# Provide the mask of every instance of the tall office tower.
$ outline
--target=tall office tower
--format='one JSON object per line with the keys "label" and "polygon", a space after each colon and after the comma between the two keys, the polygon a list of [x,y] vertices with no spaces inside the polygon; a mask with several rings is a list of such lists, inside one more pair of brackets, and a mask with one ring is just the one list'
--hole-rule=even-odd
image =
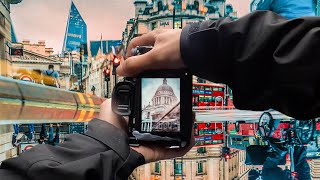
{"label": "tall office tower", "polygon": [[73,1],[72,1],[70,10],[66,29],[63,46],[62,52],[67,52],[76,51],[80,52],[80,45],[87,45],[87,26],[81,15],[75,5]]}

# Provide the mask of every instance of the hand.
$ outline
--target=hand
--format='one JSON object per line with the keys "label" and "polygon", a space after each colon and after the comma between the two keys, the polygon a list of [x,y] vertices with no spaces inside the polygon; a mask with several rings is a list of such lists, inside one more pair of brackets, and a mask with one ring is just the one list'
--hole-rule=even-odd
{"label": "hand", "polygon": [[[189,146],[184,148],[178,149],[170,149],[155,145],[145,145],[137,147],[130,147],[135,150],[144,156],[146,164],[147,163],[153,162],[157,161],[176,157],[180,157],[187,153],[194,145],[195,143],[194,136],[194,132],[192,132],[191,141]],[[122,118],[114,113],[111,109],[111,99],[106,99],[101,105],[101,110],[98,118],[107,122],[126,132],[127,132],[128,127],[128,122],[123,118]],[[193,123],[192,126],[193,128]]]}
{"label": "hand", "polygon": [[[136,38],[132,39],[128,47],[126,55],[127,59],[121,63],[117,69],[117,73],[121,76],[126,76],[128,77],[136,75],[142,72],[147,70],[162,69],[177,69],[185,67],[181,57],[180,50],[180,43],[181,29],[170,30],[168,29],[159,29]],[[131,56],[131,50],[137,46],[154,46],[152,50],[142,55],[136,56]]]}

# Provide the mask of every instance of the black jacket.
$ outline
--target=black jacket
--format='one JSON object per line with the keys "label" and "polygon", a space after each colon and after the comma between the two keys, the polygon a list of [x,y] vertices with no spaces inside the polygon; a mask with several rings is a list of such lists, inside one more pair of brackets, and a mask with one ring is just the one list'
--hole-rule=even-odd
{"label": "black jacket", "polygon": [[[320,17],[305,17],[289,21],[271,12],[259,11],[248,15],[234,22],[229,18],[225,18],[215,21],[207,21],[184,28],[181,37],[181,54],[185,63],[195,75],[212,81],[226,83],[234,90],[234,102],[237,108],[241,109],[262,110],[273,108],[293,117],[305,119],[319,116],[320,110],[320,78],[317,74],[320,67]],[[57,146],[41,145],[35,147],[18,157],[4,161],[1,166],[0,173],[0,179],[11,180],[18,180],[23,178],[53,180],[68,180],[75,179],[80,180],[103,179],[107,180],[120,179],[126,179],[133,169],[145,162],[143,156],[129,148],[126,134],[109,124],[98,120],[93,120],[89,125],[89,131],[84,135],[70,135],[63,144]]]}
{"label": "black jacket", "polygon": [[235,106],[240,109],[255,110],[266,110],[271,108],[298,119],[306,119],[320,117],[320,77],[318,73],[320,72],[320,17],[304,17],[292,20],[288,20],[270,11],[257,11],[241,18],[235,21],[229,18],[223,18],[216,21],[205,21],[201,23],[184,28],[181,37],[181,54],[185,64],[189,67],[191,72],[196,75],[214,82],[221,82],[229,85],[233,91]]}
{"label": "black jacket", "polygon": [[63,143],[56,146],[46,145],[38,145],[17,157],[5,161],[1,164],[0,175],[0,180],[20,180],[24,179],[37,180],[100,180],[98,179],[110,180],[127,179],[133,170],[140,165],[144,164],[144,157],[140,154],[129,147],[126,133],[110,124],[100,120],[94,119],[89,124],[88,132],[84,135],[76,134],[68,136]]}

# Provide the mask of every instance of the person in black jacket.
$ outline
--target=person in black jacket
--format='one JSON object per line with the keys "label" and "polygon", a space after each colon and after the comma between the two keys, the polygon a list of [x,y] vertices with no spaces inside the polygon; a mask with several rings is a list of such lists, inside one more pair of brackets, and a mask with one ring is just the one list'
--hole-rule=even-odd
{"label": "person in black jacket", "polygon": [[104,180],[118,180],[127,179],[135,168],[145,163],[182,156],[190,150],[194,143],[194,137],[189,147],[178,149],[168,149],[156,145],[152,146],[129,147],[127,133],[127,124],[126,120],[114,114],[111,110],[111,102],[108,98],[101,106],[101,110],[99,115],[99,119],[93,119],[88,126],[88,130],[85,135],[77,134],[73,134],[66,137],[64,142],[55,146],[44,144],[38,145],[26,151],[17,157],[3,161],[0,168],[0,180],[20,180],[24,179],[37,180]]}
{"label": "person in black jacket", "polygon": [[[268,11],[257,11],[234,21],[229,18],[224,18],[214,21],[207,21],[186,26],[183,30],[156,30],[132,40],[128,47],[128,58],[118,67],[117,72],[123,76],[133,76],[146,70],[187,68],[195,75],[208,80],[227,84],[233,89],[235,106],[240,109],[263,110],[271,108],[298,119],[308,119],[317,117],[320,113],[320,78],[317,74],[320,67],[320,50],[320,17],[306,17],[290,20]],[[110,105],[107,100],[101,107],[100,120],[95,119],[90,122],[88,132],[84,135],[69,135],[64,143],[56,146],[40,145],[33,148],[18,157],[5,161],[1,164],[0,177],[8,180],[29,179],[61,179],[126,179],[134,168],[145,163],[184,155],[191,147],[178,150],[166,149],[155,146],[144,146],[129,148],[127,134],[122,130],[126,129],[126,122],[113,114],[110,109]],[[131,48],[144,45],[155,45],[152,50],[143,55],[130,57]]]}

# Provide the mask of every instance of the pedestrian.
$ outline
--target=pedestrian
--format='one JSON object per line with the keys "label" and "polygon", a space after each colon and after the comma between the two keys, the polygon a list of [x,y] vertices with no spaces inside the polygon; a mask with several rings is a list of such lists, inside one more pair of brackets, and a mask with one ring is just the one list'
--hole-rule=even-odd
{"label": "pedestrian", "polygon": [[53,136],[54,132],[53,128],[53,124],[50,124],[49,129],[49,135],[48,144],[52,145],[56,145],[59,144],[60,138],[60,126],[58,123],[56,126],[56,132],[55,137]]}
{"label": "pedestrian", "polygon": [[46,124],[44,122],[41,126],[41,131],[40,131],[38,143],[41,144],[47,144],[48,138],[48,133],[46,128]]}
{"label": "pedestrian", "polygon": [[50,64],[48,67],[48,70],[43,71],[43,82],[45,85],[55,87],[60,88],[60,83],[61,85],[59,78],[59,74],[58,72],[54,70],[54,65]]}

